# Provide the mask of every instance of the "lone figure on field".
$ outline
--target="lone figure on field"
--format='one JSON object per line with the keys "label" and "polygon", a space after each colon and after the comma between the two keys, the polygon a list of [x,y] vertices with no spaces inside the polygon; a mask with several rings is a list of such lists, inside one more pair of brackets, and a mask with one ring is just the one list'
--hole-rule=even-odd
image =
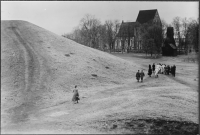
{"label": "lone figure on field", "polygon": [[78,103],[78,100],[80,100],[78,91],[77,86],[78,85],[75,85],[75,89],[73,91],[74,94],[72,100],[74,103],[74,104]]}
{"label": "lone figure on field", "polygon": [[138,69],[138,72],[136,74],[136,78],[139,83],[140,77],[140,73]]}
{"label": "lone figure on field", "polygon": [[141,70],[140,77],[141,78],[141,82],[143,82],[143,78],[145,75],[143,71],[144,70]]}

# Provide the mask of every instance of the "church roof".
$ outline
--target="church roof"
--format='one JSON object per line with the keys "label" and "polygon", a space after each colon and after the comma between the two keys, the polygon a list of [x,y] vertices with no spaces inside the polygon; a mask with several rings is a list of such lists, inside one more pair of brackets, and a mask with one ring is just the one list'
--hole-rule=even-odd
{"label": "church roof", "polygon": [[136,21],[137,22],[142,23],[140,24],[146,23],[151,20],[154,19],[155,15],[157,11],[157,9],[153,9],[151,10],[140,10],[137,18]]}
{"label": "church roof", "polygon": [[134,29],[137,25],[137,22],[122,22],[121,26],[120,27],[119,31],[117,35],[117,37],[126,37],[131,36],[129,37],[134,37],[135,33],[134,35]]}

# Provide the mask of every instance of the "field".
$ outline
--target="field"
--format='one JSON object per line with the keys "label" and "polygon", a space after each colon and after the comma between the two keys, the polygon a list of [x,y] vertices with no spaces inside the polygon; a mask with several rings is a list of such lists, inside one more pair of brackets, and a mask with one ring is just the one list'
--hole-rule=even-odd
{"label": "field", "polygon": [[[28,22],[22,21],[1,21],[1,105],[1,133],[35,133],[39,134],[44,133],[53,133],[57,134],[62,133],[144,133],[191,134],[198,134],[198,84],[199,80],[198,71],[198,63],[193,61],[186,61],[187,56],[167,57],[161,57],[157,59],[146,58],[144,54],[136,54],[132,53],[128,54],[114,53],[111,54],[93,49],[79,44],[68,39],[64,38],[44,29]],[[159,63],[172,65],[176,64],[176,77],[159,74],[158,78],[147,76],[148,64]],[[78,85],[80,96],[80,103],[74,105],[71,101],[73,94],[74,85]],[[143,83],[137,82],[135,78],[136,71],[143,69],[146,75]],[[196,56],[193,53],[192,57]]]}

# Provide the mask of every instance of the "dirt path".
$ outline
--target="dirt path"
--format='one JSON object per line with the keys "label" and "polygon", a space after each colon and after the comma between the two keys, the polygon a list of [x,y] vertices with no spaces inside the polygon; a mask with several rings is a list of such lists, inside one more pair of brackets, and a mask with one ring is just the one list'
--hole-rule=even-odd
{"label": "dirt path", "polygon": [[18,49],[23,51],[23,58],[25,62],[25,70],[23,74],[24,74],[24,82],[25,86],[21,93],[22,95],[23,100],[20,106],[13,108],[12,117],[12,121],[16,123],[27,120],[29,116],[29,114],[35,110],[36,110],[36,104],[39,97],[39,92],[38,92],[41,85],[41,79],[43,74],[42,72],[43,70],[41,69],[43,64],[43,61],[38,58],[39,56],[29,44],[20,36],[20,32],[16,26],[14,25],[8,29],[15,35],[10,35],[13,36],[17,39],[16,44],[16,46]]}

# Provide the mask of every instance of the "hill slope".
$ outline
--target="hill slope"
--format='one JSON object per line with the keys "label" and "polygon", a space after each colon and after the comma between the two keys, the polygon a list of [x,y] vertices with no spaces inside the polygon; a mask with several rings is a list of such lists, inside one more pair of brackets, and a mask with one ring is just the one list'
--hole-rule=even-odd
{"label": "hill slope", "polygon": [[[121,84],[127,81],[124,78],[129,79],[134,77],[137,66],[127,61],[103,52],[79,44],[75,42],[57,35],[44,29],[25,21],[2,21],[1,26],[1,59],[2,65],[1,75],[2,83],[1,81],[2,90],[2,106],[3,116],[8,117],[6,114],[12,115],[12,121],[18,122],[28,118],[28,114],[39,109],[54,105],[60,102],[71,100],[71,93],[74,86],[75,85],[82,89],[88,89],[88,87],[109,86],[109,84]],[[98,76],[92,76],[92,74],[96,74]],[[8,123],[7,119],[3,122]]]}
{"label": "hill slope", "polygon": [[[178,57],[164,57],[157,59],[148,59],[141,57],[137,54],[115,54],[115,56],[78,44],[72,41],[54,34],[44,29],[27,22],[21,21],[2,21],[1,26],[1,109],[1,129],[2,133],[35,133],[39,134],[44,133],[95,133],[130,133],[155,134],[168,132],[172,134],[197,134],[198,124],[198,74],[198,67],[196,63],[188,63],[184,62]],[[138,83],[135,78],[135,74],[138,69],[148,69],[148,64],[152,63],[163,63],[171,65],[176,63],[177,69],[176,77],[159,74],[159,78],[151,77],[147,77],[147,70],[144,70],[146,75],[143,83]],[[79,104],[73,104],[71,101],[74,85],[78,85],[81,100]]]}

